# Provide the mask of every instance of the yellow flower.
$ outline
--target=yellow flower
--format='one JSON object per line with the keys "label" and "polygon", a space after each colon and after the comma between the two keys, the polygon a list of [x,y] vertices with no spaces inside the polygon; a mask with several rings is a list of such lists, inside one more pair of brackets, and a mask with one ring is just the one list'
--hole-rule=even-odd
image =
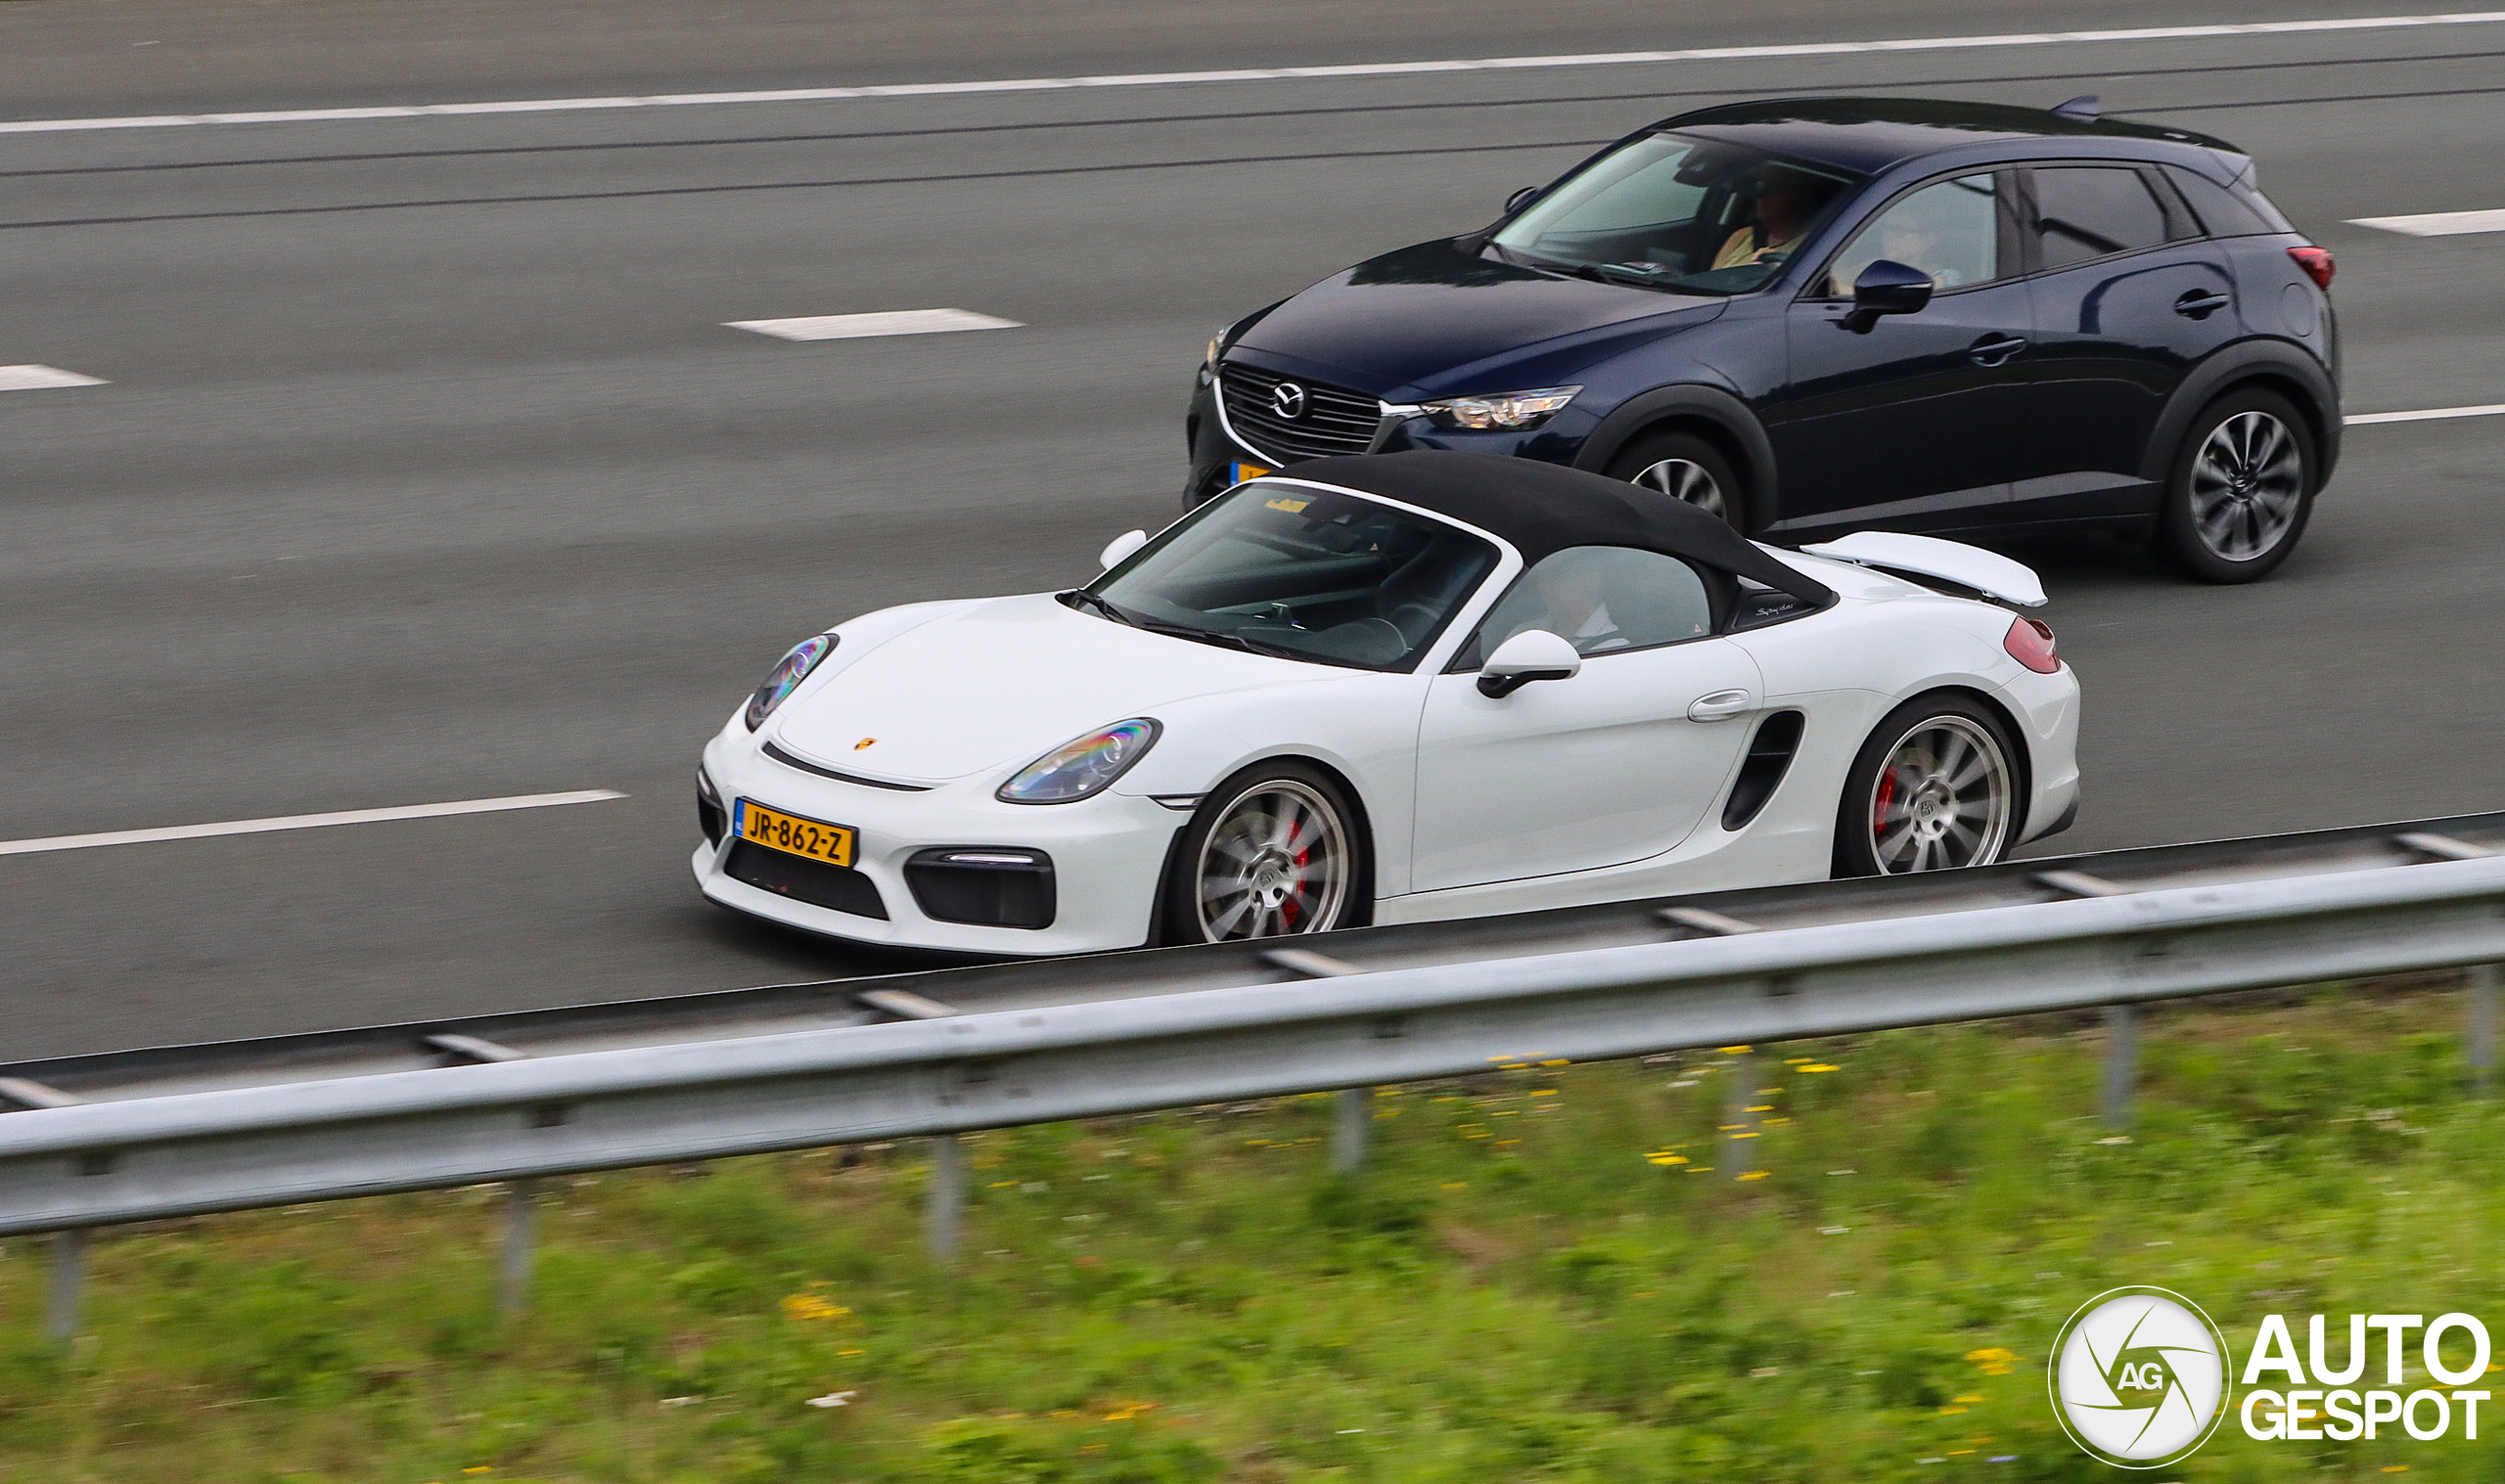
{"label": "yellow flower", "polygon": [[2013,1351],[2002,1347],[1987,1347],[1968,1352],[1965,1358],[1979,1367],[1985,1374],[1998,1375],[2011,1373],[2015,1363],[2019,1358]]}
{"label": "yellow flower", "polygon": [[1769,1178],[1770,1172],[1760,1170],[1744,1172],[1734,1177],[1737,1181],[1752,1181]]}
{"label": "yellow flower", "polygon": [[1983,1396],[1980,1394],[1959,1395],[1953,1399],[1955,1403],[1962,1405],[1976,1405],[1981,1404],[1985,1400]]}
{"label": "yellow flower", "polygon": [[847,1308],[831,1302],[816,1291],[823,1284],[812,1284],[810,1289],[790,1295],[781,1300],[780,1308],[786,1318],[796,1322],[815,1322],[839,1320],[849,1316],[852,1312]]}
{"label": "yellow flower", "polygon": [[1959,1415],[1964,1413],[1968,1410],[1962,1406],[1947,1406],[1938,1409],[1938,1415],[1945,1416]]}
{"label": "yellow flower", "polygon": [[1738,1045],[1718,1048],[1718,1052],[1723,1055],[1740,1055],[1750,1053],[1753,1049],[1750,1045]]}
{"label": "yellow flower", "polygon": [[1675,1166],[1689,1163],[1687,1157],[1667,1151],[1658,1151],[1644,1156],[1650,1163],[1659,1166]]}
{"label": "yellow flower", "polygon": [[1813,1062],[1800,1065],[1798,1069],[1805,1073],[1820,1073],[1833,1072],[1840,1069],[1837,1065],[1823,1062]]}
{"label": "yellow flower", "polygon": [[1458,1191],[1468,1189],[1468,1182],[1463,1181],[1442,1182],[1441,1189],[1445,1191]]}

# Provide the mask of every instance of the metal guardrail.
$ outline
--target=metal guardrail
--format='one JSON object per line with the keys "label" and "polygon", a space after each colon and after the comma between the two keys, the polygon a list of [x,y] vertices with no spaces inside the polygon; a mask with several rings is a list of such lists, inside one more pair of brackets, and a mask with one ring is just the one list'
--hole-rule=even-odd
{"label": "metal guardrail", "polygon": [[[456,1032],[436,1033],[436,1052],[471,1063],[84,1102],[16,1068],[2,1092],[32,1108],[0,1116],[0,1235],[77,1231],[115,1223],[1211,1103],[1695,1047],[1765,1042],[2102,1006],[2121,1008],[2212,993],[2505,961],[2505,858],[2451,832],[2389,828],[2242,843],[2244,880],[2215,860],[2189,884],[2136,892],[2080,865],[2162,851],[1995,869],[1956,887],[2058,893],[2065,899],[1899,915],[1869,909],[1906,896],[1877,882],[1790,889],[1795,906],[1858,902],[1855,920],[1765,929],[1727,911],[1743,893],[1650,909],[1649,922],[1706,935],[1367,970],[1337,957],[1344,936],[1251,946],[1226,959],[1301,978],[950,1013],[926,975],[852,989],[852,998],[907,1019],[534,1057]],[[2387,864],[2291,876],[2307,838]],[[69,1238],[56,1267],[56,1330],[73,1323],[79,1242]],[[526,1186],[506,1253],[509,1300],[527,1274]],[[1538,917],[1593,922],[1598,909],[1449,927],[1523,934]],[[956,1192],[943,1181],[933,1210],[934,1240],[952,1239]],[[1061,967],[1119,980],[1126,957]],[[1344,935],[1352,948],[1423,931],[1393,927]],[[1181,960],[1183,973],[1215,951],[1182,950],[1136,961]],[[2447,824],[2505,827],[2493,816]]]}
{"label": "metal guardrail", "polygon": [[[1314,976],[1283,960],[1276,943],[1254,942],[945,968],[874,978],[775,985],[691,995],[0,1063],[0,1109],[319,1081],[453,1066],[516,1055],[538,1057],[867,1025],[885,1020],[1149,997]],[[2049,858],[1957,872],[1765,887],[1456,921],[1348,930],[1299,942],[1344,967],[1367,970],[1432,967],[1719,934],[1735,925],[1763,930],[1888,920],[2102,894],[2316,875],[2505,851],[2505,812]]]}

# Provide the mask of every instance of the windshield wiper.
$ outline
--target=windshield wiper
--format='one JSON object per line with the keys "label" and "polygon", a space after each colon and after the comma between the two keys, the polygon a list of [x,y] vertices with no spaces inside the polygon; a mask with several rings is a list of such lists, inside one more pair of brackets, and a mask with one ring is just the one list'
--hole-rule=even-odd
{"label": "windshield wiper", "polygon": [[1156,633],[1201,642],[1236,648],[1246,652],[1270,657],[1302,658],[1293,651],[1255,641],[1238,634],[1148,619],[1139,622],[1139,626]]}
{"label": "windshield wiper", "polygon": [[1082,588],[1068,590],[1055,596],[1067,605],[1083,605],[1096,610],[1112,620],[1129,626],[1141,626],[1130,614],[1097,594]]}

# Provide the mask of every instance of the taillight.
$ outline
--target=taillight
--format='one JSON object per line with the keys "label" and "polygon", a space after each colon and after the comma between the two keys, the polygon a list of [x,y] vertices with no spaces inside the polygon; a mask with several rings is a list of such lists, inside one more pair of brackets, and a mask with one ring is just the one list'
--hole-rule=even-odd
{"label": "taillight", "polygon": [[2336,272],[2336,263],[2333,253],[2328,249],[2313,245],[2288,247],[2288,252],[2301,270],[2322,290],[2327,292],[2331,286]]}
{"label": "taillight", "polygon": [[2022,616],[2014,620],[2004,639],[2004,648],[2011,656],[2030,671],[2043,674],[2056,674],[2061,665],[2052,629],[2042,621]]}

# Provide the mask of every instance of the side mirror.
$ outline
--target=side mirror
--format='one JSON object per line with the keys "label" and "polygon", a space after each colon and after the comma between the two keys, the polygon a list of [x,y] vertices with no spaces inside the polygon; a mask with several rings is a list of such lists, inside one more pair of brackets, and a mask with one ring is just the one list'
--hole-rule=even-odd
{"label": "side mirror", "polygon": [[1539,186],[1528,186],[1517,190],[1506,199],[1503,209],[1505,214],[1510,215],[1520,210],[1543,195],[1544,188]]}
{"label": "side mirror", "polygon": [[1580,656],[1571,644],[1561,636],[1542,630],[1526,630],[1501,643],[1483,663],[1476,683],[1481,695],[1500,699],[1532,681],[1570,679],[1580,672]]}
{"label": "side mirror", "polygon": [[1138,551],[1147,544],[1149,537],[1144,530],[1133,529],[1122,534],[1107,544],[1099,554],[1100,568],[1109,570]]}
{"label": "side mirror", "polygon": [[1854,308],[1846,315],[1844,324],[1856,333],[1867,333],[1883,315],[1919,313],[1932,299],[1936,284],[1930,275],[1895,260],[1878,259],[1862,270],[1853,286]]}

